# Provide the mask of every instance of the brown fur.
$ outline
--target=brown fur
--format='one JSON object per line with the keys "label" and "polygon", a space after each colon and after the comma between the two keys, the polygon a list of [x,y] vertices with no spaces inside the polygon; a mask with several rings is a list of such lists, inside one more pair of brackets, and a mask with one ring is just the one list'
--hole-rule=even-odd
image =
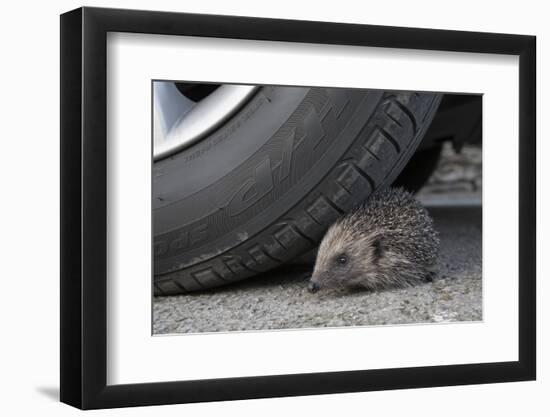
{"label": "brown fur", "polygon": [[[334,223],[328,230],[320,245],[313,274],[310,283],[310,289],[314,291],[325,287],[348,288],[362,288],[374,290],[396,287],[404,287],[431,280],[435,272],[439,247],[439,240],[431,218],[425,208],[409,193],[401,189],[390,188],[374,194],[371,198]],[[342,262],[342,257],[346,257],[346,263]]]}

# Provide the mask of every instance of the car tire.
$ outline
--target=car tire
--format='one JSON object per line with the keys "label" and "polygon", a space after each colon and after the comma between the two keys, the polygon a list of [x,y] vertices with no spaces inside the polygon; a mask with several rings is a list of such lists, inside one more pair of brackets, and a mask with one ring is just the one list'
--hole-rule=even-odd
{"label": "car tire", "polygon": [[155,295],[167,295],[202,290],[235,282],[261,273],[282,265],[316,246],[331,223],[358,202],[365,199],[375,190],[391,184],[409,161],[431,122],[441,99],[441,94],[333,88],[262,87],[243,107],[218,129],[193,146],[154,163],[153,174],[154,288]]}

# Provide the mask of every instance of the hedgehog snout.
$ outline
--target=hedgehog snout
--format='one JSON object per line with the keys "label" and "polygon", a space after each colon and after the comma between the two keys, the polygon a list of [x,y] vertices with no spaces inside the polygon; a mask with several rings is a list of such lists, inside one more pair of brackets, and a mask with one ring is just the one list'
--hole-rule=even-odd
{"label": "hedgehog snout", "polygon": [[311,293],[315,293],[325,286],[327,281],[328,271],[321,268],[315,268],[308,284],[308,291]]}
{"label": "hedgehog snout", "polygon": [[310,293],[314,293],[318,291],[320,287],[318,286],[320,285],[313,281],[310,281],[308,285],[308,290]]}

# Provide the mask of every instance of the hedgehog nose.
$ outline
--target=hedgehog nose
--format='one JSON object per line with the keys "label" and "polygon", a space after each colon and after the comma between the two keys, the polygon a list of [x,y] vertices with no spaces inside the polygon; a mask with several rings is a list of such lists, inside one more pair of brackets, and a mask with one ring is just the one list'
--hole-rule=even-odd
{"label": "hedgehog nose", "polygon": [[308,285],[308,290],[310,293],[314,293],[318,291],[319,290],[319,286],[316,282],[310,281]]}

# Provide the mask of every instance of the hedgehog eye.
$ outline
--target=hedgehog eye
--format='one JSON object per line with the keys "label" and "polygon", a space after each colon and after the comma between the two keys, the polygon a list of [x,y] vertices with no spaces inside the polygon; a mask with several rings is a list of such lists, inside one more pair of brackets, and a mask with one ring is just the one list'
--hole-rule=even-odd
{"label": "hedgehog eye", "polygon": [[346,264],[348,260],[347,256],[345,254],[338,256],[337,262],[342,265]]}

